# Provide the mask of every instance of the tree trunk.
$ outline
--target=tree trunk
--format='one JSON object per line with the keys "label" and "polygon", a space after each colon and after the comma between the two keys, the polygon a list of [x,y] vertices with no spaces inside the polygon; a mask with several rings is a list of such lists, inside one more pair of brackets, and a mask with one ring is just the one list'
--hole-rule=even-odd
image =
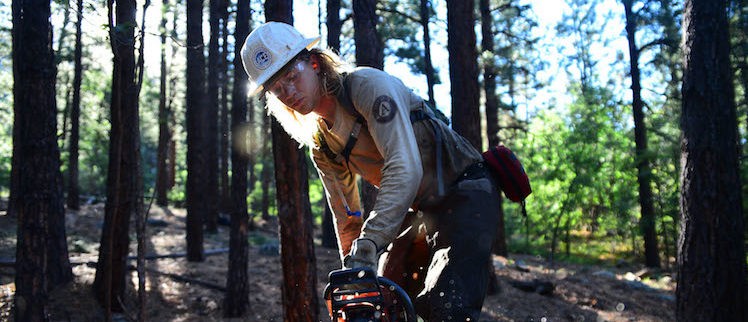
{"label": "tree trunk", "polygon": [[[164,207],[168,206],[169,174],[168,160],[169,150],[169,144],[171,140],[171,135],[169,127],[169,112],[166,105],[167,91],[167,76],[166,53],[166,28],[167,20],[166,15],[169,10],[162,10],[162,16],[160,24],[161,31],[160,68],[160,89],[158,113],[159,132],[157,152],[157,157],[156,200],[157,205]],[[161,5],[165,8],[169,8],[169,0],[163,0]]]}
{"label": "tree trunk", "polygon": [[337,239],[334,226],[333,220],[333,215],[331,210],[326,200],[323,201],[324,205],[324,213],[322,223],[322,232],[321,245],[328,248],[333,249],[338,249]]}
{"label": "tree trunk", "polygon": [[[64,210],[60,213],[54,213],[49,215],[48,220],[48,229],[47,233],[48,251],[47,263],[48,289],[53,289],[58,286],[74,280],[69,260],[67,244],[65,221],[65,214]],[[77,155],[78,157],[78,131],[80,108],[79,99],[80,95],[80,73],[78,73],[78,79],[75,87],[78,93],[78,104],[73,107],[73,116],[76,118],[73,124],[75,133],[75,150],[71,150],[71,155],[75,155],[75,190],[74,194],[78,195]],[[76,70],[80,71],[80,32],[78,32],[76,43]],[[57,163],[59,166],[59,148],[55,144],[57,156]],[[78,20],[78,29],[81,19],[79,13]],[[51,48],[51,39],[49,45]],[[58,124],[55,122],[54,127]],[[54,53],[52,59],[54,61]],[[56,75],[56,68],[54,72]]]}
{"label": "tree trunk", "polygon": [[[56,90],[61,91],[60,85],[65,86],[66,88],[65,93],[64,106],[62,112],[62,125],[57,132],[62,134],[57,139],[60,140],[61,144],[58,148],[62,151],[66,148],[64,144],[67,139],[68,129],[68,120],[71,104],[72,90],[73,86],[69,84],[69,73],[62,73],[57,76],[57,81]],[[55,57],[56,67],[64,61],[69,61],[68,47],[65,46],[69,31],[68,25],[70,21],[70,11],[71,5],[70,1],[68,1],[59,4],[64,7],[63,12],[63,19],[62,24],[59,29],[57,48],[55,51],[56,59]],[[64,177],[68,175],[63,172]],[[54,34],[54,26],[52,31]]]}
{"label": "tree trunk", "polygon": [[[232,180],[231,185],[231,216],[229,262],[225,303],[224,318],[238,318],[245,314],[249,307],[249,280],[248,271],[249,251],[248,238],[249,222],[247,202],[247,168],[249,151],[237,148],[241,146],[246,148],[246,144],[236,144],[239,139],[242,143],[247,138],[242,135],[234,135],[235,148],[231,149]],[[234,51],[233,69],[234,85],[232,91],[232,132],[238,134],[247,123],[247,78],[241,61],[241,45],[249,34],[250,16],[249,0],[237,0],[236,26],[234,37],[235,42]]]}
{"label": "tree trunk", "polygon": [[340,17],[340,13],[341,5],[340,0],[327,0],[327,18],[326,22],[327,30],[327,43],[328,47],[332,49],[336,52],[340,52],[340,39],[342,24]]}
{"label": "tree trunk", "polygon": [[107,184],[107,199],[105,207],[105,215],[95,280],[93,286],[98,299],[104,306],[107,312],[124,310],[120,303],[124,299],[126,287],[127,259],[129,251],[129,225],[132,215],[139,216],[142,210],[142,199],[140,185],[140,165],[138,103],[138,91],[135,75],[134,28],[137,24],[135,20],[136,4],[134,0],[116,0],[116,12],[110,7],[110,16],[116,15],[115,25],[110,25],[111,44],[114,56],[111,105],[111,123],[109,157]]}
{"label": "tree trunk", "polygon": [[486,133],[489,147],[498,145],[500,141],[499,134],[498,107],[499,105],[496,93],[496,68],[494,62],[494,43],[492,27],[494,23],[488,0],[480,0],[481,25],[482,35],[481,47],[485,57],[490,57],[484,61],[483,85],[485,96]]}
{"label": "tree trunk", "polygon": [[78,163],[79,149],[80,121],[80,90],[82,79],[82,33],[81,28],[83,7],[82,0],[77,1],[78,8],[77,12],[76,33],[76,40],[74,54],[74,66],[73,95],[70,116],[71,127],[69,141],[68,187],[67,192],[67,208],[74,210],[79,210],[79,167]]}
{"label": "tree trunk", "polygon": [[[146,314],[147,310],[146,306],[147,300],[146,281],[145,268],[146,270],[145,255],[147,251],[146,232],[146,223],[147,215],[146,211],[150,210],[150,204],[147,210],[142,209],[142,196],[143,192],[142,187],[142,179],[143,175],[141,167],[136,167],[136,172],[134,175],[136,178],[136,209],[135,213],[136,217],[137,256],[136,263],[138,282],[137,286],[138,322],[144,322],[146,319]],[[136,99],[139,95],[145,70],[144,67],[144,42],[140,42],[138,50],[138,59],[136,67],[136,72],[137,76],[135,89],[136,95]],[[150,0],[143,3],[139,34],[140,39],[144,38],[146,25],[145,23],[147,8],[150,4]],[[139,129],[133,137],[137,141],[138,151],[135,155],[140,159],[139,147],[140,137]],[[138,101],[136,100],[135,125],[139,127]]]}
{"label": "tree trunk", "polygon": [[729,53],[729,32],[725,6],[727,2],[706,0],[687,0],[685,4],[683,29],[685,33],[684,58],[683,99],[681,125],[683,133],[681,143],[681,231],[678,242],[678,264],[676,299],[676,317],[678,321],[746,321],[744,225],[739,167],[737,119]]}
{"label": "tree trunk", "polygon": [[[220,147],[219,162],[220,186],[219,192],[220,207],[219,212],[230,214],[232,208],[229,173],[230,144],[229,135],[229,118],[229,102],[231,98],[228,91],[229,84],[228,73],[228,5],[227,0],[222,0],[221,13],[221,31],[222,39],[220,73],[221,107],[219,133],[220,133]],[[241,120],[246,120],[246,110],[245,115]],[[241,44],[243,40],[241,40],[237,43]],[[243,73],[242,68],[238,70]]]}
{"label": "tree trunk", "polygon": [[376,13],[376,0],[353,0],[354,36],[356,47],[356,64],[359,66],[367,66],[379,69],[383,69],[384,63],[384,54],[382,41],[377,32],[376,28],[378,17]]}
{"label": "tree trunk", "polygon": [[[247,107],[248,121],[246,128],[246,138],[242,135],[242,143],[246,139],[247,148],[248,153],[247,158],[247,165],[249,173],[248,178],[248,193],[253,193],[257,180],[257,174],[255,170],[255,166],[258,160],[263,160],[260,156],[262,152],[259,148],[257,142],[257,128],[255,111],[254,106],[254,100],[250,100]],[[253,228],[253,221],[256,205],[250,200],[248,207],[250,215],[250,228]],[[236,139],[236,133],[234,133],[234,139]],[[235,144],[232,145],[236,148]]]}
{"label": "tree trunk", "polygon": [[186,191],[187,205],[186,236],[188,261],[200,261],[204,260],[203,229],[203,222],[210,210],[207,199],[210,192],[208,188],[209,182],[209,160],[207,156],[205,147],[208,143],[211,135],[208,131],[204,84],[205,80],[205,58],[203,52],[202,21],[203,0],[187,0],[187,38],[186,113],[187,147],[187,178]]}
{"label": "tree trunk", "polygon": [[209,0],[209,21],[210,35],[208,47],[208,64],[207,95],[205,103],[206,109],[206,117],[205,121],[207,125],[205,153],[208,164],[206,168],[207,176],[207,180],[206,195],[203,196],[203,201],[206,205],[207,211],[204,218],[206,231],[213,233],[217,232],[217,216],[219,200],[218,196],[219,168],[219,157],[218,153],[219,149],[218,112],[221,105],[219,98],[220,66],[221,55],[219,46],[220,30],[220,9],[222,0]]}
{"label": "tree trunk", "polygon": [[[341,7],[340,0],[327,0],[327,45],[336,52],[340,52],[340,39],[342,24],[340,17],[340,9]],[[337,239],[333,221],[333,215],[325,198],[323,198],[324,202],[324,211],[322,223],[322,246],[337,250]]]}
{"label": "tree trunk", "polygon": [[[299,149],[297,143],[286,133],[278,122],[273,120],[271,127],[276,184],[276,199],[278,214],[281,249],[281,261],[283,273],[282,298],[285,321],[318,321],[319,311],[317,291],[316,260],[314,249],[312,217],[309,195],[307,157],[303,150]],[[292,0],[267,0],[265,4],[266,21],[278,21],[293,24]]]}
{"label": "tree trunk", "polygon": [[296,142],[288,136],[274,119],[272,128],[273,142],[273,153],[275,160],[284,160],[275,164],[276,190],[276,201],[280,226],[281,254],[281,260],[283,271],[283,282],[282,289],[285,317],[285,321],[318,321],[318,298],[316,288],[317,281],[316,274],[316,259],[314,251],[312,217],[309,200],[306,156],[303,151],[298,149]]}
{"label": "tree trunk", "polygon": [[[354,37],[356,48],[356,64],[359,66],[368,66],[382,70],[384,66],[384,58],[383,45],[381,40],[377,33],[376,26],[378,19],[376,12],[376,0],[353,0],[354,33]],[[377,188],[368,182],[362,179],[361,190],[362,195],[363,213],[365,220],[373,208],[377,197],[378,192]]]}
{"label": "tree trunk", "polygon": [[423,32],[424,50],[424,56],[425,72],[427,81],[428,101],[432,107],[437,107],[434,95],[434,87],[436,83],[436,78],[430,51],[431,44],[431,40],[429,28],[430,16],[430,0],[420,0],[419,12],[420,20]]}
{"label": "tree trunk", "polygon": [[641,94],[640,72],[638,62],[640,52],[636,45],[635,40],[637,18],[632,10],[633,0],[623,0],[625,11],[627,37],[629,46],[631,85],[633,99],[632,104],[633,113],[636,151],[636,160],[638,173],[639,193],[639,200],[641,211],[640,227],[644,238],[645,264],[649,267],[660,267],[659,251],[656,228],[656,218],[653,206],[651,184],[651,169],[647,149],[647,132]]}
{"label": "tree trunk", "polygon": [[[496,73],[493,59],[494,47],[493,33],[492,29],[493,23],[493,19],[488,0],[480,0],[481,23],[482,37],[482,51],[490,53],[486,56],[492,58],[484,62],[484,72],[483,83],[485,99],[486,133],[489,147],[498,145],[500,141],[499,135],[498,112],[498,98],[496,94]],[[508,250],[506,242],[504,217],[502,197],[499,193],[499,204],[497,233],[494,240],[493,249],[494,254],[504,256],[508,256]]]}
{"label": "tree trunk", "polygon": [[476,43],[476,35],[474,31],[474,2],[461,0],[447,0],[447,8],[448,42],[450,81],[452,101],[452,111],[451,116],[453,129],[464,137],[477,149],[482,150],[480,128],[478,73]]}
{"label": "tree trunk", "polygon": [[262,157],[261,184],[262,193],[261,200],[261,208],[262,214],[261,216],[263,220],[269,220],[270,218],[269,210],[270,202],[270,189],[272,178],[272,161],[271,140],[266,139],[271,136],[270,123],[271,119],[270,116],[263,113],[263,119],[261,132],[263,137],[262,150]]}
{"label": "tree trunk", "polygon": [[[13,165],[18,177],[13,193],[16,199],[15,209],[18,219],[17,235],[14,313],[16,321],[46,321],[46,306],[48,299],[48,291],[64,278],[71,279],[72,273],[68,259],[64,226],[64,202],[62,176],[60,172],[60,154],[57,142],[55,89],[56,71],[52,46],[52,27],[50,23],[50,1],[14,1],[12,3],[12,50],[14,85],[13,93],[14,97]],[[66,246],[61,249],[55,246],[61,243]],[[51,251],[62,251],[56,254]]]}

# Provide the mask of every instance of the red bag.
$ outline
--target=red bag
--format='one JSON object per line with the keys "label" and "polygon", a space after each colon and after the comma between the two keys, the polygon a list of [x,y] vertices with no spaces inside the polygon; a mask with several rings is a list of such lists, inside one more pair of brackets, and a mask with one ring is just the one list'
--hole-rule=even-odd
{"label": "red bag", "polygon": [[529,179],[522,165],[514,153],[508,148],[502,145],[492,147],[488,150],[482,153],[483,158],[494,178],[504,192],[507,198],[515,202],[522,202],[532,191],[530,185]]}

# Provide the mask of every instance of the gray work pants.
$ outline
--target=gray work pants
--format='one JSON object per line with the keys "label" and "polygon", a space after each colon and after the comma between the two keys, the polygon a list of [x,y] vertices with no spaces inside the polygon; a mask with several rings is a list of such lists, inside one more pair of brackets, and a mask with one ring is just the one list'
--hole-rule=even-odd
{"label": "gray work pants", "polygon": [[[412,298],[418,315],[428,321],[478,321],[489,280],[489,273],[492,247],[498,224],[498,192],[483,164],[476,164],[468,169],[458,181],[451,186],[446,197],[437,206],[422,210],[416,215],[412,215],[403,227],[404,232],[395,241],[385,262],[384,275],[402,286]],[[417,255],[418,250],[428,254],[424,256]]]}

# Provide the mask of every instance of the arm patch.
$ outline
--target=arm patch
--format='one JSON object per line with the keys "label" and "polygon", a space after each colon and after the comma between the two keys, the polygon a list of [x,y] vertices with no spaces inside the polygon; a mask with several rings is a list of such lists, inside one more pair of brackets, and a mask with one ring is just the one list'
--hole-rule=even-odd
{"label": "arm patch", "polygon": [[372,111],[374,117],[378,123],[386,123],[392,120],[395,116],[397,112],[397,104],[390,96],[382,95],[377,97],[373,104]]}

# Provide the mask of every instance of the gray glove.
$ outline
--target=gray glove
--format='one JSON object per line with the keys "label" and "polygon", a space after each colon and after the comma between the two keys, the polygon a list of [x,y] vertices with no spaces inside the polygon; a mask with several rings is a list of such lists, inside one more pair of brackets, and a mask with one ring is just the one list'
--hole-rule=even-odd
{"label": "gray glove", "polygon": [[351,268],[366,267],[372,269],[376,274],[378,263],[378,257],[377,246],[372,239],[364,238],[359,238],[353,241],[350,256],[344,264],[345,268]]}

